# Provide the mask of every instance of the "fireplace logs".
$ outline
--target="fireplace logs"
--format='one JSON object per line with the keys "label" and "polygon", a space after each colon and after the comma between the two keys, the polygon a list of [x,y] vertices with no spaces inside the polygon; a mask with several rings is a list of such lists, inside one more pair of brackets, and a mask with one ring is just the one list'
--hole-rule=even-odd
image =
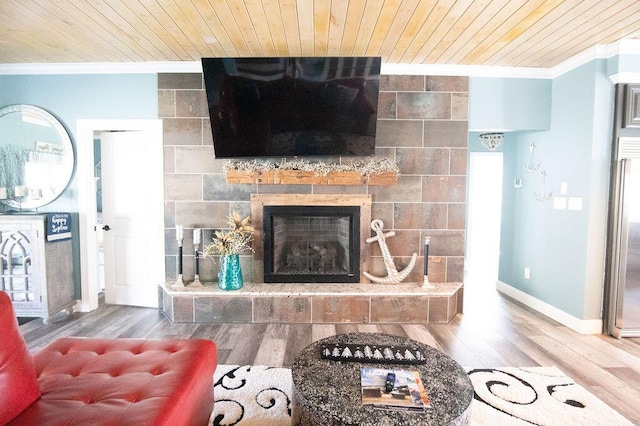
{"label": "fireplace logs", "polygon": [[346,273],[344,249],[338,241],[329,241],[327,242],[303,243],[301,242],[289,243],[283,254],[283,259],[276,259],[274,263],[281,266],[277,272],[285,274],[290,273],[294,274],[309,273],[337,273],[341,274]]}

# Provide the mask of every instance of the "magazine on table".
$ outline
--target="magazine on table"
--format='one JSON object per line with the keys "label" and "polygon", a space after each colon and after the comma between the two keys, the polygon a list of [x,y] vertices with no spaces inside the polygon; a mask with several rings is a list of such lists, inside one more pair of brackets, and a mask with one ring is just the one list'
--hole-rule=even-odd
{"label": "magazine on table", "polygon": [[413,370],[390,369],[384,368],[361,368],[361,381],[362,403],[366,405],[372,405],[376,408],[390,410],[413,411],[424,411],[430,407],[430,402],[419,373],[420,372]]}

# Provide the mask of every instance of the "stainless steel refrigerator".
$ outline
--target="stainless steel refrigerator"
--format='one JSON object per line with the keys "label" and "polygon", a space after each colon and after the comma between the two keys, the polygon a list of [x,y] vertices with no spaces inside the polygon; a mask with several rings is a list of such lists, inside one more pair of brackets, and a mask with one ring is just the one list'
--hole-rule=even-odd
{"label": "stainless steel refrigerator", "polygon": [[608,332],[617,337],[635,337],[640,336],[640,138],[631,138],[623,137],[619,139],[617,156],[613,171],[614,181],[611,211],[611,223],[609,229],[609,273]]}

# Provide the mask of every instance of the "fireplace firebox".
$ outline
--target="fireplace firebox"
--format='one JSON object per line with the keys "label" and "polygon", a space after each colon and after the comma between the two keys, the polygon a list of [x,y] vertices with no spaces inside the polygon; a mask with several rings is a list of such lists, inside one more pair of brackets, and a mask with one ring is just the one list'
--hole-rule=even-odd
{"label": "fireplace firebox", "polygon": [[264,283],[351,283],[360,281],[360,206],[322,206],[274,205],[264,206],[263,215],[264,243]]}

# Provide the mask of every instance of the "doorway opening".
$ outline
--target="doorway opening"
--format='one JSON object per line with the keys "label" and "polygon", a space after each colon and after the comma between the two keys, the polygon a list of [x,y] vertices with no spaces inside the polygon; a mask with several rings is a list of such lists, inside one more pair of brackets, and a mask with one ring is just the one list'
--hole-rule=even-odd
{"label": "doorway opening", "polygon": [[465,260],[465,306],[470,306],[494,297],[498,277],[502,199],[503,154],[499,152],[470,152],[467,227],[467,238]]}
{"label": "doorway opening", "polygon": [[[122,288],[122,292],[129,292],[132,299],[144,300],[139,306],[157,306],[157,284],[164,281],[163,185],[162,136],[162,120],[77,120],[77,161],[81,279],[81,303],[76,309],[86,313],[98,308],[101,289],[100,243],[98,233],[103,227],[99,220],[96,178],[96,166],[100,164],[100,184],[108,180],[119,185],[117,202],[125,207],[118,210],[118,227],[111,228],[126,231],[128,235],[114,234],[112,239],[120,246],[115,252],[119,257],[111,256],[111,260],[104,258],[104,268],[111,267],[111,276],[117,278],[118,282],[124,281],[142,283],[138,287]],[[143,139],[135,152],[131,146],[121,147],[126,150],[110,156],[110,179],[105,176],[105,153],[98,164],[94,155],[96,135],[114,132],[137,132]],[[139,213],[140,205],[144,206],[146,217],[144,223],[150,225],[128,227],[122,222],[120,212],[125,211]],[[156,182],[145,186],[144,190],[127,197],[120,188],[127,178],[131,182]],[[117,298],[115,303],[130,304],[124,298]],[[144,253],[144,257],[129,255],[132,250],[136,253]],[[139,158],[145,158],[144,167],[140,167]],[[129,177],[131,170],[138,172],[133,178]],[[105,270],[105,287],[109,284]],[[129,248],[128,252],[119,248]],[[113,203],[113,195],[110,201],[105,202]]]}

